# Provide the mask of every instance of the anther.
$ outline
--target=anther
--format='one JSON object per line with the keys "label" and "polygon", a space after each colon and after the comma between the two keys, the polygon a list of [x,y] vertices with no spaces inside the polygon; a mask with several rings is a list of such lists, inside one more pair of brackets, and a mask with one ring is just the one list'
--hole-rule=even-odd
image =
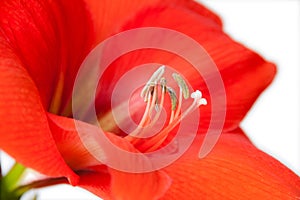
{"label": "anther", "polygon": [[149,92],[149,89],[157,84],[157,82],[161,79],[163,74],[164,74],[165,70],[165,66],[163,65],[158,69],[156,70],[150,78],[146,85],[144,87],[141,92],[141,97],[145,99],[148,99],[146,98],[145,98]]}
{"label": "anther", "polygon": [[183,93],[183,95],[184,99],[188,99],[189,97],[189,90],[187,85],[184,80],[179,74],[175,73],[172,74],[172,75],[175,81],[176,81]]}
{"label": "anther", "polygon": [[167,82],[165,78],[163,76],[160,81],[161,88],[163,93],[167,92],[166,91],[166,88]]}
{"label": "anther", "polygon": [[174,110],[176,109],[177,103],[177,98],[176,93],[174,89],[170,87],[167,87],[167,91],[170,97],[171,101],[171,109]]}
{"label": "anther", "polygon": [[[169,132],[182,120],[189,114],[202,105],[206,105],[208,101],[204,98],[202,98],[202,93],[198,90],[190,94],[189,89],[185,81],[179,74],[175,73],[171,74],[179,87],[179,96],[177,97],[176,91],[172,88],[167,85],[167,80],[163,76],[165,69],[164,65],[157,70],[152,75],[147,83],[144,87],[141,92],[141,96],[147,104],[144,114],[138,126],[130,135],[126,137],[132,144],[137,145],[141,142],[143,143],[142,151],[149,151],[154,150],[162,144],[167,137]],[[166,92],[170,96],[171,106],[171,111],[169,120],[169,124],[164,127],[165,128],[144,143],[134,136],[142,137],[158,120],[162,110]],[[194,99],[193,103],[186,109],[181,113],[181,107],[183,99],[188,99],[189,97]],[[151,119],[153,108],[156,112],[154,118]],[[148,125],[150,127],[145,127]]]}

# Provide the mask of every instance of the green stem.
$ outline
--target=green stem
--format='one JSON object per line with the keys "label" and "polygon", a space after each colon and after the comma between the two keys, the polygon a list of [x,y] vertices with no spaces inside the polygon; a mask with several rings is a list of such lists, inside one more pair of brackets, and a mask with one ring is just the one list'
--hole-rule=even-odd
{"label": "green stem", "polygon": [[1,150],[0,153],[0,199],[4,199],[1,197],[3,196],[2,193],[2,172],[1,159]]}
{"label": "green stem", "polygon": [[15,163],[14,165],[6,175],[1,177],[0,182],[0,190],[1,188],[0,199],[3,199],[16,200],[20,199],[21,196],[15,194],[13,191],[18,185],[19,181],[22,179],[24,172],[26,168],[22,165],[18,163]]}
{"label": "green stem", "polygon": [[15,164],[10,170],[4,177],[0,177],[0,200],[19,200],[23,194],[31,189],[33,189],[45,187],[64,183],[68,183],[68,182],[67,178],[63,177],[57,178],[52,178],[41,180],[35,181],[31,183],[25,185],[19,186],[18,185],[23,175],[26,168],[20,164],[16,163]]}
{"label": "green stem", "polygon": [[15,163],[13,167],[12,167],[8,173],[8,174],[3,177],[3,182],[4,182],[6,186],[9,191],[13,190],[18,184],[21,179],[22,179],[23,175],[24,172],[26,168],[22,165],[18,163]]}

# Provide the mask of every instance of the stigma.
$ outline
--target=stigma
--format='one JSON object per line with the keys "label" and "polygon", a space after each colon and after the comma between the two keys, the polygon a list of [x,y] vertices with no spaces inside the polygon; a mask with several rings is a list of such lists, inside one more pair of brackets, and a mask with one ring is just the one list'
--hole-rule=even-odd
{"label": "stigma", "polygon": [[[187,116],[202,105],[207,105],[207,100],[202,97],[201,91],[197,90],[191,93],[188,86],[185,81],[184,78],[177,73],[173,73],[172,77],[175,81],[178,87],[175,89],[169,86],[167,81],[164,76],[166,68],[164,65],[156,70],[142,89],[140,95],[143,99],[146,104],[145,110],[143,115],[136,129],[129,134],[125,138],[129,141],[141,151],[146,152],[153,151],[159,148],[163,143],[167,137],[169,132],[171,131]],[[146,139],[145,133],[158,121],[162,111],[166,98],[165,98],[168,94],[171,106],[170,116],[168,117],[168,121],[161,131],[150,137]],[[183,101],[189,99],[189,98],[193,99],[192,103],[187,109],[183,110],[182,105]]]}

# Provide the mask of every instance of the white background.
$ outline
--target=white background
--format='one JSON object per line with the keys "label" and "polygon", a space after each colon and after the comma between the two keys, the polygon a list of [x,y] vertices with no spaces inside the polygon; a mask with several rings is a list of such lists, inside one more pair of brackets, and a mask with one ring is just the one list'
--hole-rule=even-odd
{"label": "white background", "polygon": [[[276,63],[278,67],[278,73],[272,85],[262,95],[246,117],[241,125],[257,147],[270,154],[282,162],[300,176],[300,86],[300,15],[300,1],[294,0],[260,0],[245,0],[241,1],[235,0],[202,0],[203,3],[221,16],[225,26],[225,31],[235,39],[239,41],[258,52],[267,59]],[[37,191],[39,196],[39,200],[60,200],[64,199],[69,200],[95,200],[99,198],[81,189],[68,186],[61,185]],[[9,160],[4,159],[4,171],[7,171],[9,164]],[[28,193],[23,200],[27,199],[33,193]]]}

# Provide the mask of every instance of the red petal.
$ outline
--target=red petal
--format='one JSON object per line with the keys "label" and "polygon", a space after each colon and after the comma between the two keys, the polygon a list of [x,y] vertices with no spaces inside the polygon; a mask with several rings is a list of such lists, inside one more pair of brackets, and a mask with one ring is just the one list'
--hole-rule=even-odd
{"label": "red petal", "polygon": [[49,129],[47,118],[40,99],[38,91],[33,82],[14,54],[9,49],[3,38],[0,37],[0,120],[0,147],[19,162],[40,172],[49,176],[57,177],[64,176],[68,177],[72,184],[76,184],[78,177],[66,164],[58,151]]}
{"label": "red petal", "polygon": [[118,171],[114,170],[110,170],[110,174],[108,174],[104,167],[93,167],[94,171],[86,172],[79,172],[80,177],[80,181],[79,186],[84,188],[104,199],[122,199],[126,200],[139,199],[146,200],[159,199],[166,191],[170,185],[170,180],[168,176],[163,172],[159,172],[144,174],[133,174],[125,173]]}
{"label": "red petal", "polygon": [[200,12],[204,15],[209,17],[214,20],[218,23],[221,24],[219,17],[199,4],[196,3],[192,0],[166,0],[162,1],[156,0],[133,0],[129,1],[123,0],[104,0],[100,1],[96,0],[85,0],[89,6],[92,12],[95,27],[97,35],[97,43],[105,39],[113,33],[117,31],[126,21],[136,16],[137,13],[141,10],[150,8],[156,5],[163,6],[169,5],[170,6],[183,7],[188,8],[197,12]]}
{"label": "red petal", "polygon": [[[109,168],[109,171],[111,175],[111,194],[114,199],[120,199],[129,200],[133,199],[154,200],[159,199],[167,190],[171,184],[171,180],[168,175],[161,171],[153,171],[146,173],[128,173],[117,169]],[[110,159],[114,159],[119,166],[130,166],[130,169],[138,169],[137,165],[138,166],[147,166],[152,165],[150,161],[145,156],[141,159],[134,156],[128,156],[121,151],[121,152],[112,153]],[[138,151],[127,141],[123,138],[117,136],[113,134],[107,134],[107,137],[115,144],[120,148],[128,152],[133,152],[138,153]]]}
{"label": "red petal", "polygon": [[[142,27],[162,27],[177,31],[186,35],[195,40],[202,45],[217,65],[218,69],[215,73],[220,73],[225,87],[227,106],[221,109],[226,109],[226,114],[225,129],[235,129],[252,105],[258,96],[268,85],[273,79],[275,72],[274,64],[268,62],[252,51],[240,44],[234,41],[223,32],[220,24],[204,15],[198,10],[198,15],[193,11],[180,8],[172,8],[168,7],[164,8],[158,7],[159,8],[146,9],[126,24],[122,30],[127,30]],[[111,93],[119,79],[127,72],[134,67],[147,63],[160,63],[165,64],[179,71],[195,89],[199,89],[203,92],[203,96],[208,99],[208,105],[201,108],[201,123],[207,128],[211,120],[211,108],[220,102],[218,100],[213,106],[211,103],[211,98],[216,97],[220,89],[215,87],[213,91],[209,91],[207,86],[204,82],[203,77],[185,60],[179,56],[163,51],[157,50],[142,49],[127,54],[118,58],[111,66],[104,75],[100,87],[100,95],[101,99],[97,103],[97,108],[99,108],[101,114],[106,112],[111,109],[106,105],[110,105]],[[131,43],[140,42],[140,37],[137,36],[137,41],[130,41]],[[139,103],[137,110],[146,105]],[[118,50],[118,45],[113,47]],[[179,46],[182,41],[178,41]],[[203,65],[200,61],[199,66]],[[208,74],[213,76],[215,74]]]}
{"label": "red petal", "polygon": [[94,135],[92,135],[98,133],[94,131],[95,126],[81,122],[76,122],[82,124],[82,126],[85,126],[88,131],[84,132],[85,136],[79,136],[76,129],[76,126],[73,119],[63,117],[55,115],[48,113],[49,125],[52,132],[53,136],[58,149],[65,161],[73,170],[78,170],[86,168],[92,166],[101,164],[94,156],[90,154],[90,153],[82,143],[81,138],[82,137],[86,138],[85,144],[89,143],[89,147],[93,149],[93,151],[101,153],[101,148],[95,140]]}
{"label": "red petal", "polygon": [[134,199],[153,200],[160,199],[165,193],[171,184],[171,180],[168,175],[163,172],[155,172],[139,174],[127,173],[122,172],[114,170],[111,170],[112,177],[112,193],[114,198],[117,199],[131,200]]}
{"label": "red petal", "polygon": [[[142,199],[155,199],[166,193],[162,199],[170,199],[174,198],[185,199],[235,199],[239,198],[248,199],[266,199],[272,196],[272,199],[294,199],[300,195],[300,178],[276,160],[257,149],[250,142],[239,130],[235,132],[223,134],[211,153],[206,157],[200,160],[197,156],[202,142],[203,136],[198,136],[193,144],[190,148],[180,159],[163,169],[166,174],[160,172],[156,172],[145,174],[134,174],[121,172],[113,169],[108,169],[104,167],[100,167],[90,168],[94,171],[86,172],[79,172],[81,179],[80,186],[85,188],[103,198]],[[120,147],[131,151],[135,151],[133,147],[121,138],[107,133],[109,139]],[[128,163],[134,167],[134,162],[125,159],[126,157],[115,155],[120,163]],[[169,175],[172,180],[171,188],[167,190],[170,182]],[[77,157],[78,162],[82,157]],[[73,119],[62,118],[66,120],[71,120]],[[69,124],[65,122],[63,124]]]}
{"label": "red petal", "polygon": [[89,52],[95,39],[95,35],[90,13],[84,0],[68,0],[60,1],[58,0],[53,2],[54,9],[58,23],[58,32],[59,32],[61,41],[60,42],[61,54],[59,54],[61,57],[61,62],[64,78],[65,78],[64,83],[63,93],[60,112],[64,112],[68,107],[71,100],[72,90],[74,85],[74,81],[76,77],[78,70],[85,57]]}
{"label": "red petal", "polygon": [[[62,93],[56,89],[60,83],[66,93],[63,98],[69,97],[73,83],[72,81],[75,77],[77,70],[89,49],[93,38],[92,30],[92,26],[88,12],[86,11],[85,4],[80,0],[52,1],[40,0],[12,1],[4,0],[0,2],[0,25],[4,38],[9,42],[9,46],[17,56],[26,68],[39,89],[43,105],[48,108],[54,93]],[[64,74],[63,78],[59,77],[60,73]]]}
{"label": "red petal", "polygon": [[148,6],[152,6],[158,2],[158,0],[151,1],[147,0],[134,0],[130,1],[116,0],[104,0],[100,1],[96,0],[85,0],[89,6],[93,16],[95,29],[97,34],[97,43],[103,40],[110,35],[128,19],[136,15],[137,11],[144,8]]}
{"label": "red petal", "polygon": [[[57,145],[65,160],[74,168],[79,169],[81,166],[81,170],[86,169],[90,166],[93,172],[87,174],[88,176],[85,174],[79,185],[102,197],[106,193],[109,187],[109,194],[115,199],[136,199],[137,195],[142,199],[156,199],[164,194],[170,185],[170,181],[167,175],[161,172],[155,172],[140,174],[128,173],[109,168],[108,171],[100,167],[100,170],[90,165],[98,165],[102,164],[89,154],[102,154],[110,159],[117,159],[117,162],[121,165],[129,165],[134,167],[136,160],[127,160],[128,157],[116,154],[112,155],[102,149],[101,146],[96,146],[97,142],[96,134],[100,134],[95,129],[97,127],[81,122],[77,122],[76,127],[73,119],[55,116],[50,114],[49,117],[52,120],[51,125]],[[135,148],[123,138],[107,133],[107,137],[115,144],[127,151],[134,152],[138,152]],[[79,125],[81,130],[87,131],[84,138],[79,138],[77,129]],[[83,146],[81,139],[85,140]],[[114,156],[109,158],[107,155]],[[126,183],[127,187],[123,187]],[[82,132],[81,133],[81,137],[83,137]],[[129,183],[128,180],[132,180]],[[146,185],[141,183],[147,183]]]}
{"label": "red petal", "polygon": [[195,142],[191,147],[181,158],[171,165],[163,170],[173,179],[173,183],[163,199],[171,199],[176,197],[176,199],[268,199],[296,199],[300,197],[300,178],[295,174],[276,160],[268,155],[255,148],[247,138],[242,134],[233,133],[222,134],[217,144],[209,155],[201,160],[197,157],[201,144],[201,140],[199,136]]}
{"label": "red petal", "polygon": [[80,177],[80,181],[78,185],[79,186],[88,190],[94,194],[102,198],[103,199],[111,199],[110,190],[111,181],[111,177],[109,173],[99,167],[97,167],[96,170],[88,172],[88,171],[83,172],[79,172]]}

